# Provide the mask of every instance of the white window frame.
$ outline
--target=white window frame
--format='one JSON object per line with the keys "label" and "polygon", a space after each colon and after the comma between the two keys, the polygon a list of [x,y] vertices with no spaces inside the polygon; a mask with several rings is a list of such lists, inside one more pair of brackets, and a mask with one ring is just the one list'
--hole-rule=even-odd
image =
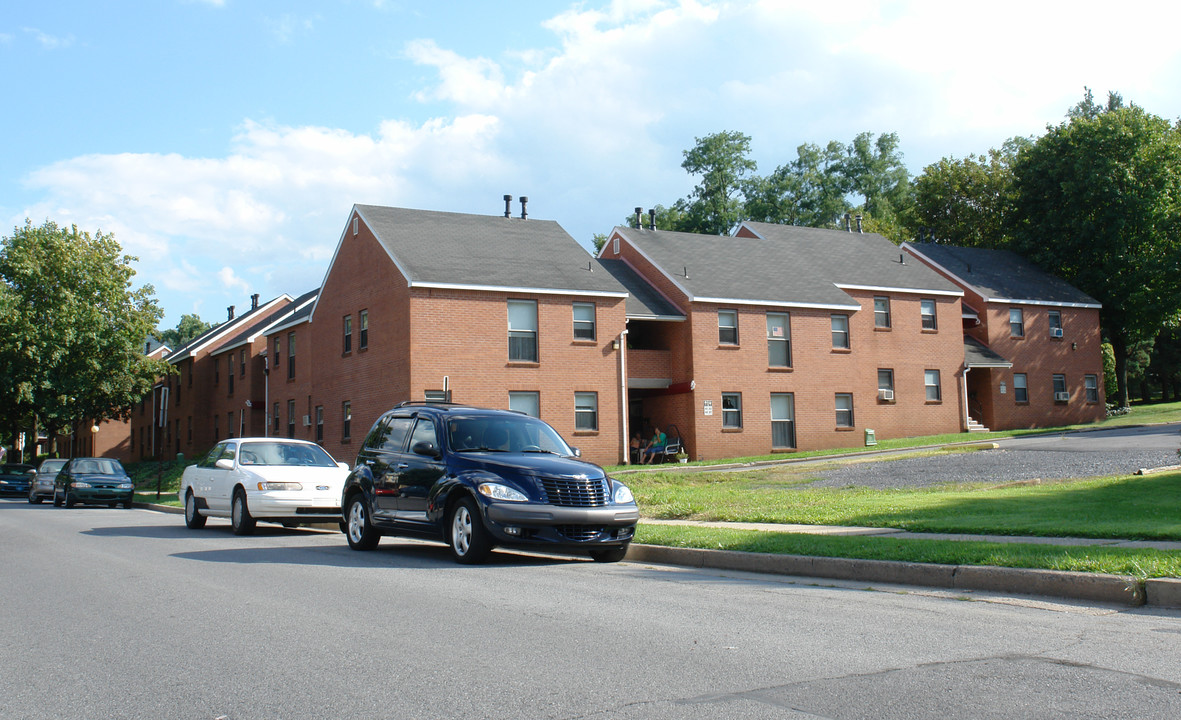
{"label": "white window frame", "polygon": [[[793,449],[797,447],[795,433],[794,406],[794,393],[771,393],[770,410],[770,417],[772,428],[772,449]],[[789,444],[776,444],[776,434],[787,437]]]}
{"label": "white window frame", "polygon": [[598,423],[598,415],[597,392],[574,392],[575,431],[586,432],[597,432],[599,428]]}
{"label": "white window frame", "polygon": [[891,319],[890,298],[887,296],[874,296],[874,308],[875,328],[887,329],[891,328]]}
{"label": "white window frame", "polygon": [[844,350],[851,349],[851,344],[849,316],[846,314],[835,313],[830,316],[830,320],[832,336],[832,345],[833,349],[840,349]]}
{"label": "white window frame", "polygon": [[[855,428],[855,423],[853,393],[834,393],[836,427],[841,428]],[[843,414],[847,417],[842,421]],[[841,407],[844,403],[848,407]],[[842,402],[847,399],[847,403]]]}
{"label": "white window frame", "polygon": [[[791,344],[790,315],[786,313],[774,313],[768,312],[767,317],[768,367],[792,367]],[[775,349],[785,357],[785,362],[778,364]],[[778,328],[780,335],[774,335]]]}
{"label": "white window frame", "polygon": [[723,429],[742,429],[742,398],[740,392],[727,392],[722,394],[722,400],[721,404],[722,412],[722,425]]}
{"label": "white window frame", "polygon": [[520,412],[532,417],[540,418],[540,393],[537,391],[509,391],[509,409]]}
{"label": "white window frame", "polygon": [[[572,306],[573,322],[573,336],[575,341],[595,341],[597,336],[596,307],[594,303],[574,302]],[[580,318],[580,311],[583,316]]]}
{"label": "white window frame", "polygon": [[[539,362],[538,304],[536,300],[528,300],[515,299],[507,301],[509,349],[509,362]],[[528,357],[529,353],[521,353],[522,347],[521,341],[531,340],[532,357]],[[519,341],[514,344],[514,340]]]}
{"label": "white window frame", "polygon": [[1019,403],[1029,403],[1028,386],[1028,378],[1026,373],[1013,373],[1014,402]]}
{"label": "white window frame", "polygon": [[1009,321],[1011,337],[1018,338],[1024,337],[1024,325],[1023,312],[1021,308],[1009,308]]}
{"label": "white window frame", "polygon": [[925,397],[927,402],[941,402],[941,374],[939,369],[924,369],[924,376]]}
{"label": "white window frame", "polygon": [[937,305],[934,299],[924,298],[920,300],[920,306],[921,326],[923,330],[929,330],[934,331],[938,329],[937,322]]}
{"label": "white window frame", "polygon": [[[719,345],[735,346],[739,345],[740,339],[738,329],[738,314],[737,310],[729,309],[718,309],[718,317]],[[732,335],[732,339],[728,338]]]}

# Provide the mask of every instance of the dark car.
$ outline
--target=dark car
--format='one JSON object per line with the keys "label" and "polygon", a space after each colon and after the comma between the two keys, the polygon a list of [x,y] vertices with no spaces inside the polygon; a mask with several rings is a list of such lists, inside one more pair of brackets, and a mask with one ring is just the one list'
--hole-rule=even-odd
{"label": "dark car", "polygon": [[0,494],[24,495],[28,493],[32,477],[36,470],[33,465],[11,463],[0,465]]}
{"label": "dark car", "polygon": [[577,458],[578,453],[546,422],[515,412],[436,403],[403,403],[380,417],[369,432],[343,490],[341,508],[349,547],[360,551],[374,548],[383,534],[423,537],[447,542],[457,562],[478,564],[497,545],[525,546],[534,549],[586,553],[599,562],[613,562],[624,558],[640,514],[629,489],[595,465]]}
{"label": "dark car", "polygon": [[58,474],[55,480],[53,504],[59,506],[73,507],[76,503],[97,504],[105,504],[112,508],[121,502],[125,508],[132,508],[134,494],[134,484],[118,460],[106,458],[74,458],[69,461]]}

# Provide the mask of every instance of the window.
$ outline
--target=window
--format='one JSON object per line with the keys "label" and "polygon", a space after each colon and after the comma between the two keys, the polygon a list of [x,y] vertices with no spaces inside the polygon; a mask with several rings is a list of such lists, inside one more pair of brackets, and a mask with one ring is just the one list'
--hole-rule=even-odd
{"label": "window", "polygon": [[218,420],[218,416],[214,415],[213,421],[214,419],[213,432],[215,442],[220,440],[220,433]]}
{"label": "window", "polygon": [[351,437],[351,403],[347,401],[342,403],[342,440],[349,440]]}
{"label": "window", "polygon": [[1018,403],[1028,403],[1028,397],[1027,376],[1023,373],[1015,373],[1013,377],[1014,401]]}
{"label": "window", "polygon": [[290,439],[295,437],[295,400],[288,400],[287,407],[287,435]]}
{"label": "window", "polygon": [[1024,336],[1023,311],[1019,308],[1010,308],[1009,313],[1009,319],[1011,336],[1019,338]]}
{"label": "window", "polygon": [[192,388],[193,378],[193,360],[190,360],[188,364],[188,368],[187,383],[188,387]]}
{"label": "window", "polygon": [[789,315],[784,313],[767,313],[767,322],[768,363],[769,367],[791,367],[790,337],[790,322]]}
{"label": "window", "polygon": [[352,315],[345,315],[343,319],[343,352],[348,353],[352,351]]}
{"label": "window", "polygon": [[281,354],[281,342],[279,338],[276,338],[274,341],[273,364],[276,369],[280,366]]}
{"label": "window", "polygon": [[385,423],[378,425],[365,441],[366,447],[377,449],[387,452],[401,452],[414,420],[412,417],[399,416],[389,418]]}
{"label": "window", "polygon": [[439,443],[437,437],[435,425],[431,419],[419,417],[410,436],[409,447],[412,449],[417,443],[428,443],[437,448]]}
{"label": "window", "polygon": [[234,414],[232,410],[227,413],[227,437],[231,438],[235,437],[234,428]]}
{"label": "window", "polygon": [[719,344],[728,345],[738,345],[739,340],[738,331],[738,323],[737,312],[734,310],[718,310]]}
{"label": "window", "polygon": [[936,315],[936,304],[934,299],[921,299],[920,304],[921,324],[923,330],[937,330]]}
{"label": "window", "polygon": [[836,422],[837,428],[850,428],[854,427],[853,405],[853,395],[848,393],[835,393]]}
{"label": "window", "polygon": [[287,355],[288,359],[287,370],[287,379],[294,379],[295,375],[295,332],[288,333],[288,348]]}
{"label": "window", "polygon": [[772,447],[778,449],[795,448],[794,417],[794,395],[790,393],[771,393],[771,404]]}
{"label": "window", "polygon": [[1069,393],[1067,389],[1065,374],[1053,374],[1052,379],[1052,383],[1055,402],[1069,402]]}
{"label": "window", "polygon": [[271,430],[272,434],[277,436],[280,429],[280,402],[275,402],[273,406],[273,422]]}
{"label": "window", "polygon": [[597,392],[575,392],[575,431],[598,431],[597,414]]}
{"label": "window", "polygon": [[515,300],[508,300],[509,342],[509,362],[538,362],[537,321],[537,301]]}
{"label": "window", "polygon": [[243,408],[239,410],[239,437],[246,437],[246,418],[245,409]]}
{"label": "window", "polygon": [[520,412],[532,417],[540,418],[540,406],[539,393],[535,391],[515,391],[509,393],[509,409]]}
{"label": "window", "polygon": [[891,328],[890,307],[890,302],[888,297],[882,296],[876,296],[874,299],[874,316],[876,328]]}
{"label": "window", "polygon": [[932,402],[941,401],[940,370],[924,370],[924,382],[926,394],[926,400]]}
{"label": "window", "polygon": [[737,429],[742,427],[742,414],[741,393],[722,393],[722,424],[724,429]]}
{"label": "window", "polygon": [[220,372],[221,358],[214,358],[213,364],[214,366],[214,381],[215,385],[220,383]]}
{"label": "window", "polygon": [[240,354],[240,377],[246,377],[247,356],[247,352],[244,348]]}
{"label": "window", "polygon": [[366,350],[368,346],[368,310],[361,310],[359,314],[359,342],[358,346],[359,350]]}
{"label": "window", "polygon": [[444,403],[449,402],[450,391],[438,390],[424,390],[424,400],[428,402],[433,402]]}
{"label": "window", "polygon": [[831,318],[832,344],[834,349],[850,349],[849,324],[849,319],[847,315],[841,314],[833,314]]}
{"label": "window", "polygon": [[894,401],[894,374],[892,369],[887,369],[879,368],[877,372],[878,384],[878,399],[886,401]]}
{"label": "window", "polygon": [[1060,311],[1053,310],[1048,312],[1048,321],[1050,337],[1053,338],[1062,338],[1064,334],[1062,324],[1061,315]]}
{"label": "window", "polygon": [[226,357],[227,363],[228,392],[231,396],[234,392],[235,377],[232,370],[233,360],[232,355]]}
{"label": "window", "polygon": [[596,340],[595,311],[595,305],[592,303],[573,303],[573,318],[574,340]]}
{"label": "window", "polygon": [[193,435],[193,429],[192,416],[188,416],[186,421],[187,435],[187,443],[190,444],[192,443]]}
{"label": "window", "polygon": [[1093,374],[1084,375],[1085,393],[1085,398],[1087,403],[1097,403],[1099,399],[1098,395],[1097,376]]}

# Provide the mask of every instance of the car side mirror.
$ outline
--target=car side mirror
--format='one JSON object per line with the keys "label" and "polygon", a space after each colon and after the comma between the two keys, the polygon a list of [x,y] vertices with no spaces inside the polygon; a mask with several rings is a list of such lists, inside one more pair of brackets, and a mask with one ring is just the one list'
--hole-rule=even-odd
{"label": "car side mirror", "polygon": [[337,467],[346,471],[351,470],[351,467],[346,463],[342,461],[337,461]]}
{"label": "car side mirror", "polygon": [[572,447],[571,449],[574,457],[576,457],[580,458],[581,456],[581,452],[580,448],[576,447]]}
{"label": "car side mirror", "polygon": [[234,466],[233,461],[227,458],[219,458],[215,463],[215,467],[220,469],[229,470],[233,470]]}
{"label": "car side mirror", "polygon": [[414,444],[411,449],[413,453],[438,459],[440,455],[436,447],[433,443],[426,441],[421,441]]}

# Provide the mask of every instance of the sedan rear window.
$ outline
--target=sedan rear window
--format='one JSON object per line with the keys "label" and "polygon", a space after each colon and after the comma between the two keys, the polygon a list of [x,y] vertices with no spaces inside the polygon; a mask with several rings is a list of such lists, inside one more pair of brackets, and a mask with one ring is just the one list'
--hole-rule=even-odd
{"label": "sedan rear window", "polygon": [[335,467],[336,463],[328,453],[316,445],[297,443],[271,442],[242,443],[239,453],[239,464],[245,466],[298,466]]}

